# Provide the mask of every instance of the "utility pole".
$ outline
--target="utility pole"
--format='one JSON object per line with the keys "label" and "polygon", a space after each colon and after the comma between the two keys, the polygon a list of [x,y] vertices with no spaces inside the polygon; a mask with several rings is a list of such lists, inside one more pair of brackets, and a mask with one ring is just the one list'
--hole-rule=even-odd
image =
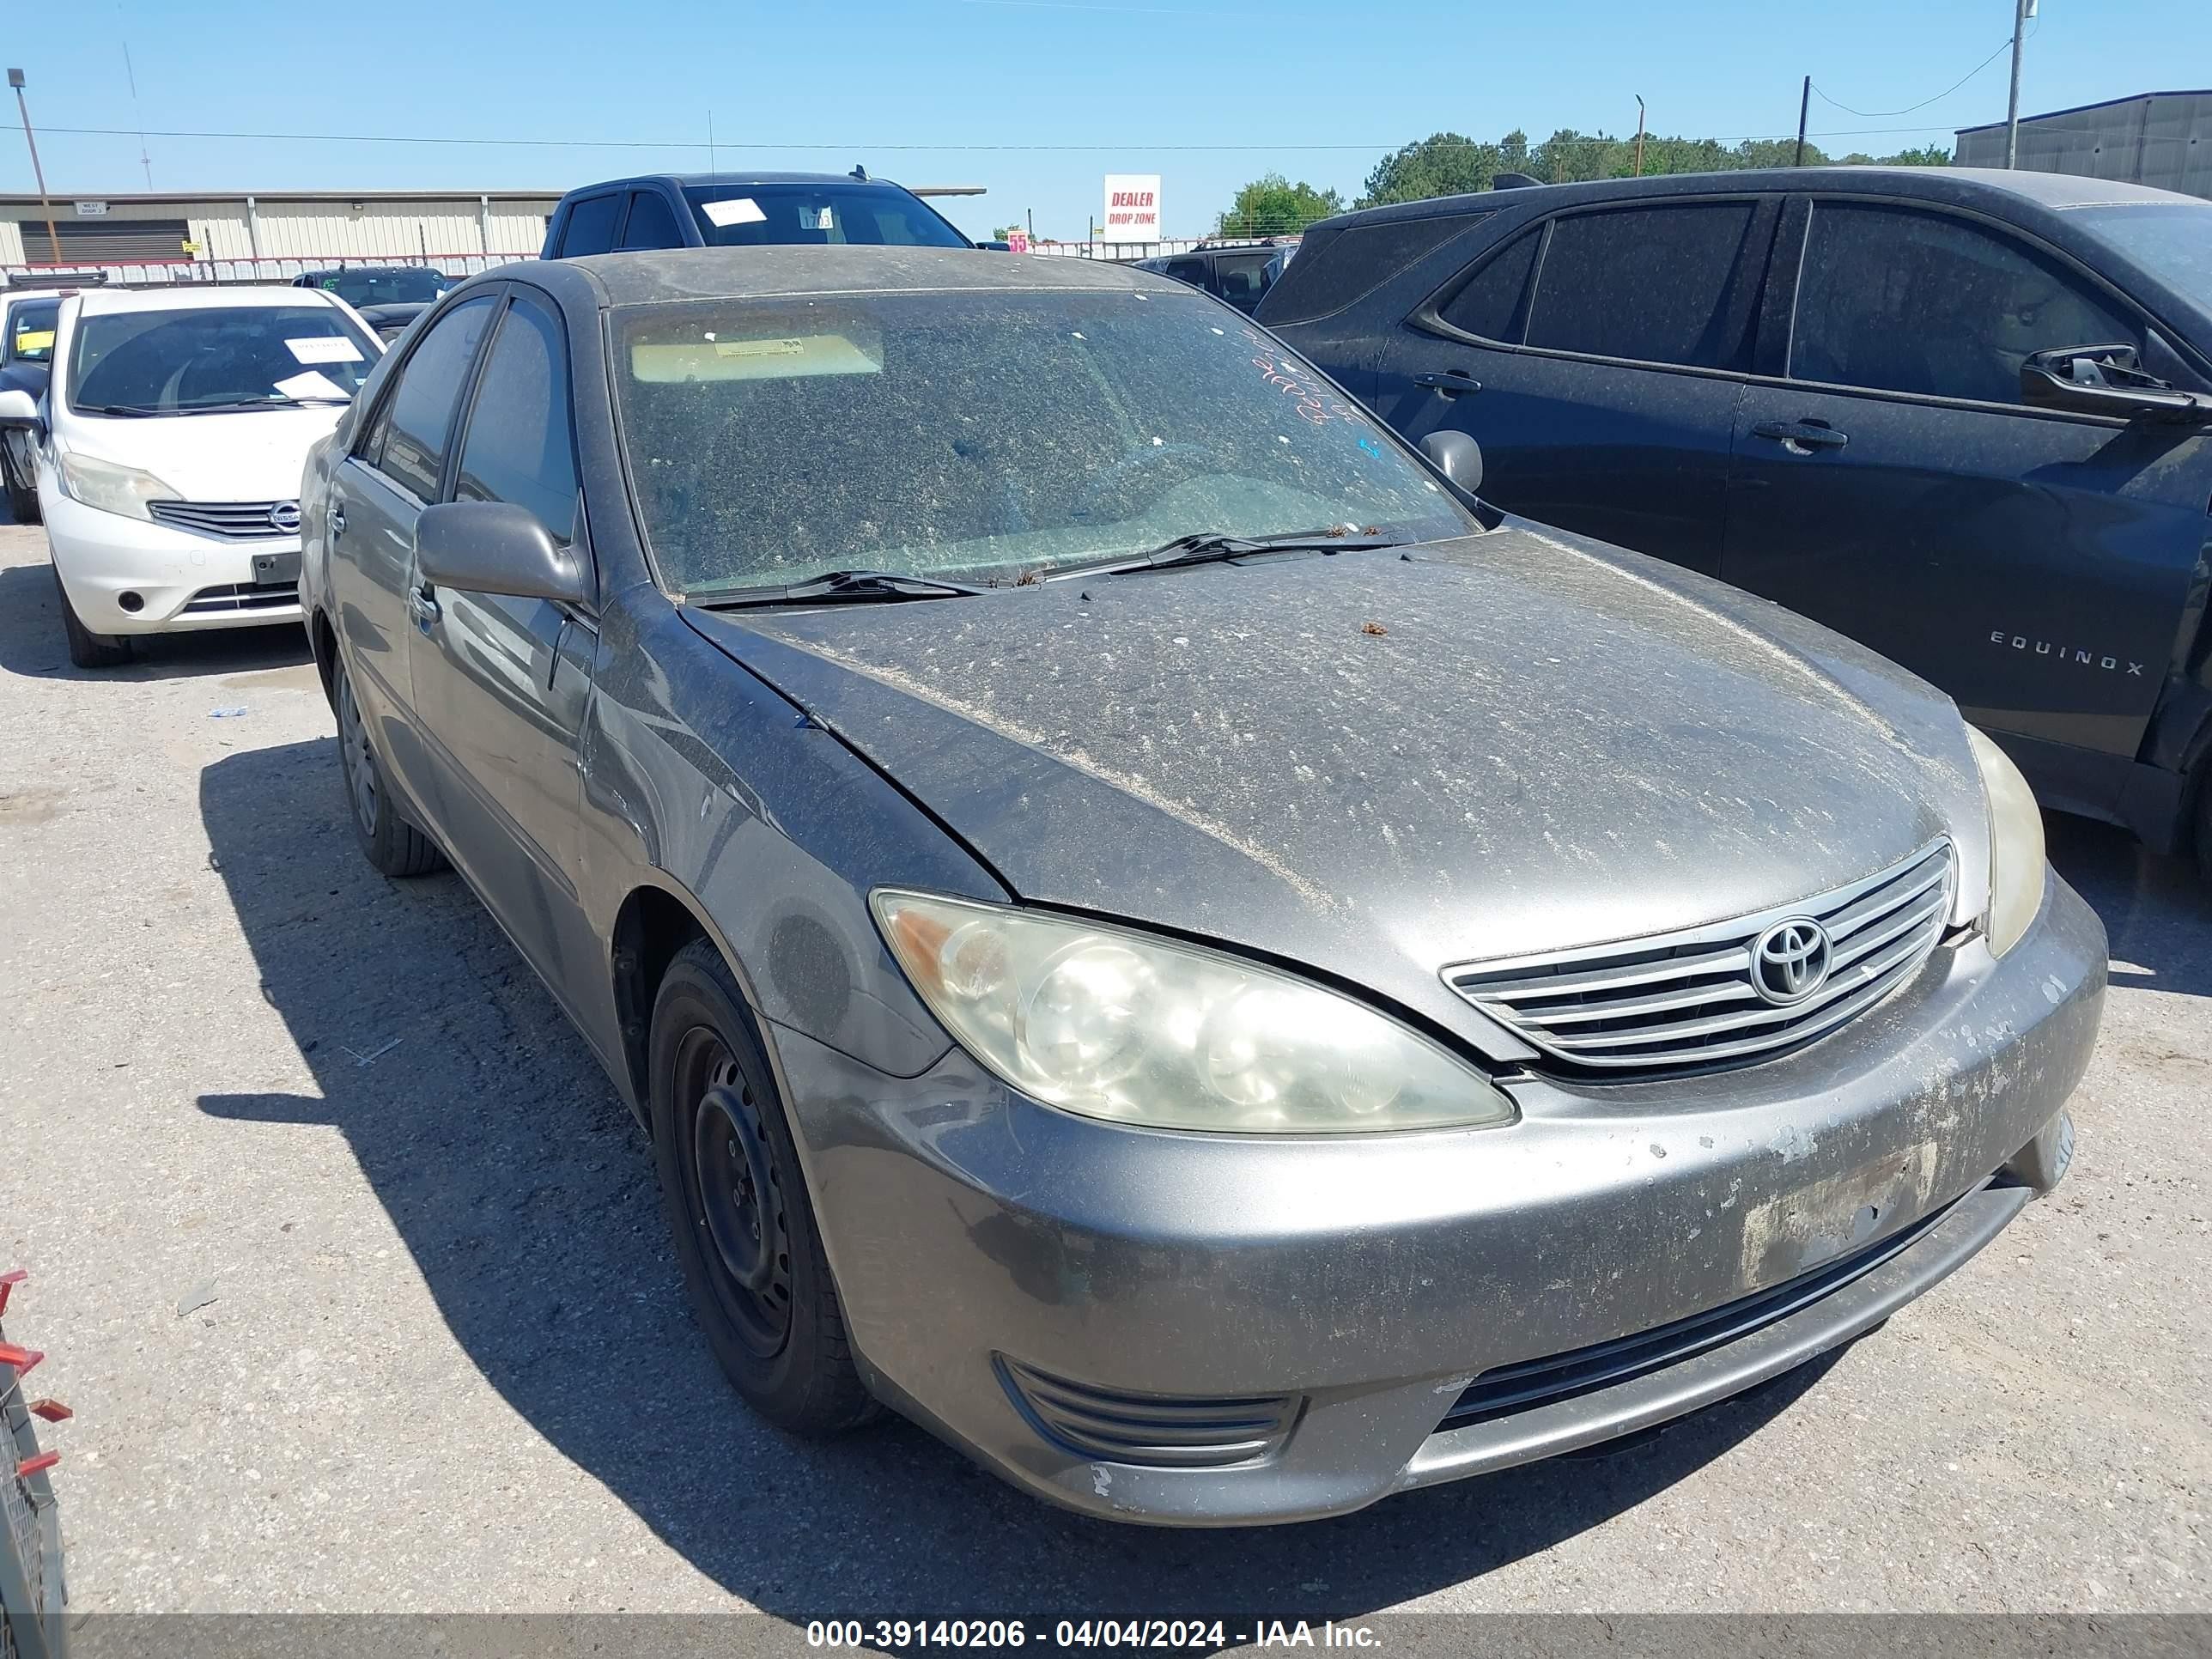
{"label": "utility pole", "polygon": [[15,91],[22,123],[46,218],[53,264],[58,267],[63,263],[57,230],[36,147],[24,93],[25,76],[20,67],[8,70],[9,84]]}
{"label": "utility pole", "polygon": [[1645,104],[1640,94],[1635,94],[1639,112],[1638,126],[1635,146],[1634,164],[1634,176],[1642,177],[1645,130]]}
{"label": "utility pole", "polygon": [[2008,169],[2017,168],[2018,116],[2021,70],[2024,23],[2035,15],[2036,0],[2013,0],[2015,15],[2011,46],[2010,87],[2008,99],[2005,164]]}
{"label": "utility pole", "polygon": [[1808,74],[1804,76],[1801,98],[1801,109],[1795,156],[1793,165],[1798,167],[1804,165],[1810,88],[1810,77]]}

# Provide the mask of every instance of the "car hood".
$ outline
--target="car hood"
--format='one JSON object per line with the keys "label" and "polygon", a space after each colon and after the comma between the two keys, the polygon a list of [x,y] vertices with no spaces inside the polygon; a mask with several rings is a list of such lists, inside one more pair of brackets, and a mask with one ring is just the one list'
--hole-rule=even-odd
{"label": "car hood", "polygon": [[143,417],[71,416],[59,440],[65,449],[149,471],[173,489],[181,500],[203,501],[292,500],[299,496],[308,448],[333,429],[345,409],[341,405],[313,405],[228,413]]}
{"label": "car hood", "polygon": [[694,626],[783,692],[937,815],[1024,900],[1136,921],[1230,943],[1365,985],[1463,1030],[1468,1015],[1437,975],[1445,964],[1616,941],[1787,905],[1892,865],[1947,832],[1959,843],[1960,915],[1978,912],[1987,884],[1985,808],[1961,720],[1948,699],[1898,667],[1765,601],[1640,556],[1511,520],[1492,534],[1422,547],[1061,580],[968,599],[787,611],[685,612]]}

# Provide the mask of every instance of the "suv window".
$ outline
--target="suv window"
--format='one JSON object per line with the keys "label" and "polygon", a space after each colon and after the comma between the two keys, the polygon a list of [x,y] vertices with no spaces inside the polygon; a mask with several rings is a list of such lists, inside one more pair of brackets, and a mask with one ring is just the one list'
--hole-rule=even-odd
{"label": "suv window", "polygon": [[361,451],[363,459],[398,485],[423,501],[434,501],[460,388],[493,308],[492,295],[469,299],[440,318],[399,368],[398,380]]}
{"label": "suv window", "polygon": [[1737,200],[1611,210],[1570,216],[1554,221],[1540,269],[1525,338],[1529,346],[1650,362],[1714,368],[1742,368],[1749,344],[1750,293],[1757,276],[1741,258],[1755,210],[1753,201]]}
{"label": "suv window", "polygon": [[19,303],[9,313],[4,358],[7,362],[43,363],[51,362],[60,301],[57,300],[33,300]]}
{"label": "suv window", "polygon": [[2144,343],[2142,329],[2051,259],[2013,240],[1949,216],[1881,204],[1822,202],[1814,204],[1799,282],[1788,372],[1795,379],[1887,391],[2001,403],[2019,402],[2021,364],[2033,351],[2074,345]]}
{"label": "suv window", "polygon": [[613,248],[623,198],[620,193],[611,192],[583,198],[571,204],[558,254],[564,258],[609,252]]}
{"label": "suv window", "polygon": [[1478,267],[1470,280],[1438,309],[1439,318],[1452,327],[1477,337],[1505,343],[1520,343],[1525,314],[1522,301],[1545,230],[1540,224],[1521,234]]}
{"label": "suv window", "polygon": [[641,191],[632,194],[629,212],[620,245],[629,251],[684,247],[684,240],[665,197],[659,191]]}
{"label": "suv window", "polygon": [[555,319],[535,304],[517,298],[495,336],[477,385],[461,448],[454,499],[507,501],[529,509],[557,540],[566,544],[572,535],[579,488],[573,447],[564,349]]}
{"label": "suv window", "polygon": [[1478,212],[1350,224],[1334,234],[1309,234],[1267,299],[1267,322],[1289,325],[1315,319],[1346,308],[1489,216],[1494,209]]}

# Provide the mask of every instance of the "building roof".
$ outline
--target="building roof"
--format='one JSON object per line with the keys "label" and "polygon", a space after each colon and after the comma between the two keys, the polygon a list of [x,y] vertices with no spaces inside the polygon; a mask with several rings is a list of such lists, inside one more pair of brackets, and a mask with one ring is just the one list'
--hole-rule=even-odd
{"label": "building roof", "polygon": [[[2212,96],[2212,89],[2148,92],[2020,117],[2020,125],[2154,100]],[[1960,135],[2004,128],[2008,124],[2001,120],[1954,129]]]}

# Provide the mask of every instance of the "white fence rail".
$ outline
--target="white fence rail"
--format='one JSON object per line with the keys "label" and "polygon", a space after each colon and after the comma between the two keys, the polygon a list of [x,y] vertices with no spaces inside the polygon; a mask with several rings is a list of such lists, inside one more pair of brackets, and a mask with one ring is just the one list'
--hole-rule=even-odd
{"label": "white fence rail", "polygon": [[418,266],[434,268],[452,276],[470,275],[538,255],[535,249],[511,253],[335,258],[295,258],[70,264],[0,264],[0,273],[11,287],[82,284],[114,286],[271,283],[287,283],[305,272],[359,267]]}

